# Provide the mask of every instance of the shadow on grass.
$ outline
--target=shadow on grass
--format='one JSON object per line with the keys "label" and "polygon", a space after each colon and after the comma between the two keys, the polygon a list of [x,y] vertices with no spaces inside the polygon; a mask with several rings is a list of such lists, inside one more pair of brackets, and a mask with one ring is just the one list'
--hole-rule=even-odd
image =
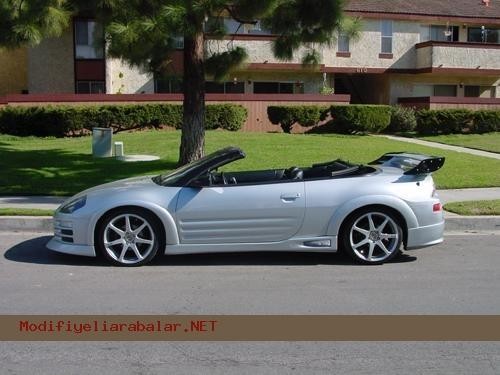
{"label": "shadow on grass", "polygon": [[109,158],[94,158],[88,154],[72,153],[62,149],[42,150],[18,150],[5,143],[0,143],[0,195],[71,195],[90,187],[108,182],[139,175],[158,174],[176,168],[175,162],[160,160],[145,162],[124,162]]}
{"label": "shadow on grass", "polygon": [[[262,265],[273,266],[309,266],[324,265],[357,266],[352,260],[342,254],[294,252],[250,252],[246,253],[230,253],[208,254],[157,256],[148,266],[228,266],[241,265],[258,266]],[[5,252],[4,257],[8,260],[16,262],[49,265],[88,266],[110,266],[103,258],[84,257],[62,254],[48,250],[45,246],[51,237],[44,236],[25,241],[17,244]],[[399,256],[389,263],[403,263],[415,261],[416,257],[404,254]]]}

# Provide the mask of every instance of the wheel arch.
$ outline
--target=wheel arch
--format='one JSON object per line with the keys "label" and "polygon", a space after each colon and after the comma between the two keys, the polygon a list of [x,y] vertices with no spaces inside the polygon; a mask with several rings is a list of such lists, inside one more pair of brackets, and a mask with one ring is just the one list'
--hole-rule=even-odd
{"label": "wheel arch", "polygon": [[380,208],[390,211],[398,218],[402,226],[404,242],[406,244],[408,229],[413,228],[418,226],[417,218],[409,206],[403,201],[395,197],[389,196],[367,196],[346,202],[336,210],[329,223],[328,228],[328,234],[337,236],[338,238],[343,225],[355,214],[369,207]]}
{"label": "wheel arch", "polygon": [[[112,207],[109,207],[95,214],[90,221],[89,234],[89,243],[95,245],[95,236],[96,230],[102,221],[106,216],[114,211],[129,208],[138,209],[147,211],[155,217],[161,225],[164,245],[174,245],[179,243],[179,240],[174,219],[168,211],[161,207],[154,204],[144,204],[144,202],[128,202],[121,204],[117,204]],[[166,249],[162,249],[163,252]]]}

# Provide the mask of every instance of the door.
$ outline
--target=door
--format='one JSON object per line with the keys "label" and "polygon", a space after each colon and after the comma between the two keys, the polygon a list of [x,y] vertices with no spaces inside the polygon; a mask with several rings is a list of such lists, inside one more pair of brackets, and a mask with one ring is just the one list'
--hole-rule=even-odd
{"label": "door", "polygon": [[282,241],[290,238],[300,230],[305,210],[305,196],[304,181],[287,183],[255,185],[236,185],[196,188],[185,187],[180,191],[177,203],[175,218],[181,243],[193,244],[242,243],[256,243]]}

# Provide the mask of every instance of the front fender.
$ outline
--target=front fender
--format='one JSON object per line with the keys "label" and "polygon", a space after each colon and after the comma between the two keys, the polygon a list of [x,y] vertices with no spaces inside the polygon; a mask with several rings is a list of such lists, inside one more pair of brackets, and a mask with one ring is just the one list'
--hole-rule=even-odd
{"label": "front fender", "polygon": [[393,196],[381,195],[370,195],[368,196],[359,197],[346,202],[339,207],[334,213],[331,219],[330,219],[327,231],[327,235],[337,235],[341,225],[348,215],[354,211],[363,207],[374,205],[382,205],[396,210],[404,217],[408,229],[418,227],[418,222],[414,213],[406,202]]}
{"label": "front fender", "polygon": [[170,213],[164,208],[153,203],[141,201],[124,201],[122,202],[116,202],[111,206],[99,211],[92,216],[89,222],[89,234],[88,243],[94,246],[94,232],[98,221],[106,212],[120,207],[129,206],[135,206],[149,210],[155,214],[161,221],[165,229],[166,241],[166,245],[175,245],[179,244],[179,239],[174,219]]}

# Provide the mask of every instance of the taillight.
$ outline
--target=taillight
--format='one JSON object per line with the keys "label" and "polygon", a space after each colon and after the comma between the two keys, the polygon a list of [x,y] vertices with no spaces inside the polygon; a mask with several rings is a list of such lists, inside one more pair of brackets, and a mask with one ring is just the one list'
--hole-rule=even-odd
{"label": "taillight", "polygon": [[442,210],[442,206],[441,203],[437,203],[433,205],[433,212],[440,212]]}

